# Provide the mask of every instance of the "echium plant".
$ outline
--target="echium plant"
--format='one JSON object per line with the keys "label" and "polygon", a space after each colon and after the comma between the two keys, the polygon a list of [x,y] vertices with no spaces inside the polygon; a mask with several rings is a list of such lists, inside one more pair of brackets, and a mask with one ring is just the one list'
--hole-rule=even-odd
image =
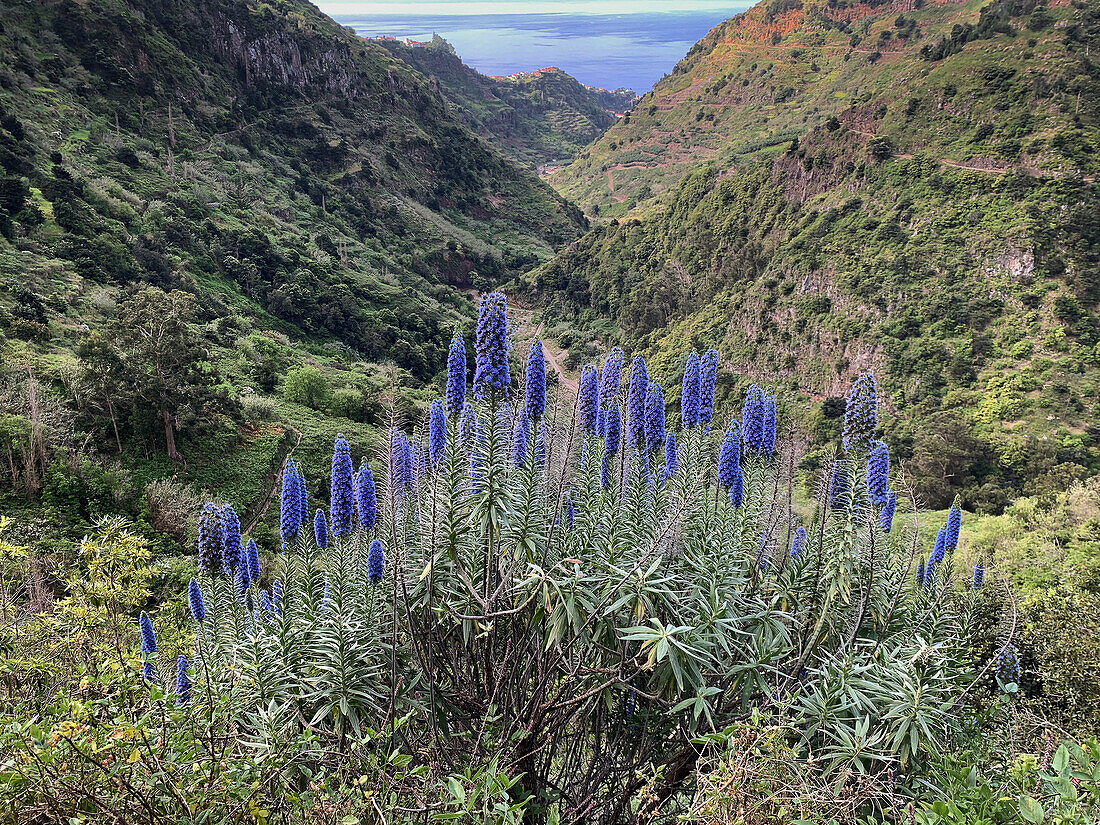
{"label": "echium plant", "polygon": [[336,438],[331,466],[330,501],[330,514],[332,532],[337,536],[351,531],[354,509],[353,482],[354,466],[350,453],[350,448],[342,432]]}
{"label": "echium plant", "polygon": [[599,390],[599,408],[607,409],[618,397],[620,386],[623,363],[623,352],[621,348],[616,347],[606,356],[600,377]]}
{"label": "echium plant", "polygon": [[453,336],[449,347],[447,363],[447,377],[445,399],[447,416],[457,418],[461,413],[466,393],[466,383],[467,363],[464,339],[457,330]]}
{"label": "echium plant", "polygon": [[687,429],[693,428],[700,423],[701,391],[701,368],[699,354],[693,350],[687,357],[681,390],[681,427]]}
{"label": "echium plant", "polygon": [[596,434],[597,429],[599,402],[599,378],[595,365],[588,364],[583,367],[580,378],[578,396],[578,425],[584,433]]}
{"label": "echium plant", "polygon": [[505,296],[501,293],[491,293],[482,298],[477,325],[476,344],[476,368],[474,380],[474,396],[479,400],[486,400],[492,397],[507,401],[510,388],[509,343]]}
{"label": "echium plant", "polygon": [[849,392],[846,405],[843,430],[843,446],[846,451],[866,449],[873,438],[877,428],[877,388],[874,376],[871,372],[864,372],[857,377]]}
{"label": "echium plant", "polygon": [[709,424],[713,417],[718,365],[718,354],[716,350],[710,349],[703,354],[700,361],[700,384],[698,422],[705,425]]}
{"label": "echium plant", "polygon": [[[974,592],[952,584],[951,529],[944,528],[934,596],[909,582],[927,577],[916,560],[915,519],[896,519],[887,451],[875,445],[874,381],[861,376],[845,431],[849,451],[824,472],[816,509],[798,519],[790,510],[793,462],[768,460],[796,445],[779,442],[773,394],[753,386],[741,411],[713,408],[718,355],[711,349],[698,359],[698,413],[693,412],[694,376],[681,383],[681,429],[668,430],[661,381],[679,377],[646,373],[639,408],[621,390],[622,352],[582,371],[578,400],[546,399],[541,351],[530,350],[520,397],[512,395],[504,296],[486,295],[479,313],[473,400],[456,380],[423,421],[399,423],[427,437],[429,461],[420,463],[406,430],[394,427],[377,482],[366,462],[349,482],[354,516],[347,531],[308,529],[298,501],[298,467],[286,462],[280,522],[282,546],[259,577],[236,590],[200,531],[201,572],[187,589],[197,645],[178,692],[197,721],[222,715],[247,738],[272,736],[272,719],[296,720],[335,754],[366,742],[366,730],[382,731],[377,759],[384,762],[396,746],[447,775],[492,757],[515,782],[510,794],[566,821],[617,823],[677,816],[700,752],[699,739],[768,713],[788,725],[784,748],[835,777],[862,773],[885,780],[939,755],[954,733],[972,679],[966,628]],[[334,466],[343,466],[356,450],[346,442],[334,445]],[[624,439],[622,406],[637,428]]]}

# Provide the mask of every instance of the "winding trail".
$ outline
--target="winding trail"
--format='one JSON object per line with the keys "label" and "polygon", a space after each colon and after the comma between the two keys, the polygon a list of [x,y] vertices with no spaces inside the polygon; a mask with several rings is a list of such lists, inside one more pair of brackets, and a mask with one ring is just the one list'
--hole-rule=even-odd
{"label": "winding trail", "polygon": [[[1048,170],[1023,165],[987,166],[977,166],[945,158],[933,158],[941,165],[962,170],[991,174],[1005,174],[1016,171],[1025,172],[1034,177],[1047,178],[1059,178],[1066,177],[1075,173],[1055,170]],[[849,131],[870,138],[877,137],[876,133],[855,128],[849,125]],[[898,159],[913,159],[914,155],[911,153],[892,151],[890,157]],[[1095,176],[1082,176],[1081,181],[1091,183],[1095,181]]]}
{"label": "winding trail", "polygon": [[[542,337],[544,329],[542,321],[535,323],[535,310],[525,307],[514,296],[508,295],[508,302],[510,320],[517,344],[525,346],[534,340]],[[563,357],[568,353],[549,340],[543,339],[543,351],[547,362],[557,375],[560,384],[568,389],[575,398],[579,390],[578,379],[570,375],[563,365]]]}

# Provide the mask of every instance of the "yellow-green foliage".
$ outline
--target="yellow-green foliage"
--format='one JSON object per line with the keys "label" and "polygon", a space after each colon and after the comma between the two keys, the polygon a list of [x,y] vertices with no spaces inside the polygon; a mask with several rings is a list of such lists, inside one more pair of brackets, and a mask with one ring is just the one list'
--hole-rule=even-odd
{"label": "yellow-green foliage", "polygon": [[1094,590],[1100,582],[1100,479],[1092,478],[1082,482],[1076,482],[1064,492],[1018,499],[1000,516],[967,516],[964,548],[971,562],[981,558],[993,559],[996,567],[1012,585],[1025,591],[1041,591],[1065,583],[1075,583]]}

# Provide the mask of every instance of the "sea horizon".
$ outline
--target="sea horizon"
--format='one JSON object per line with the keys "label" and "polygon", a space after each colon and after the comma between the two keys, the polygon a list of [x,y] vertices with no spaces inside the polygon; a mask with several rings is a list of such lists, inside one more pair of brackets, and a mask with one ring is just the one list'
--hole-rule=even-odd
{"label": "sea horizon", "polygon": [[746,3],[723,4],[721,8],[679,11],[644,11],[630,14],[578,13],[557,11],[558,4],[548,4],[553,11],[510,13],[463,13],[459,14],[417,13],[422,4],[413,3],[406,14],[363,13],[332,14],[327,7],[349,4],[321,4],[322,10],[363,37],[393,36],[399,39],[430,40],[435,33],[447,40],[466,64],[487,75],[509,75],[551,66],[558,67],[586,85],[610,89],[628,88],[641,95],[672,70],[694,44],[713,27],[750,6]]}

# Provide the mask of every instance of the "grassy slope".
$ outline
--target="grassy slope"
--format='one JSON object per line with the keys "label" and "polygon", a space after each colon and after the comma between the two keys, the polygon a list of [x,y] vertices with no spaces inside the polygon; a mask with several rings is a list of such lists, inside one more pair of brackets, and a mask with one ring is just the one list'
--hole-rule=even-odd
{"label": "grassy slope", "polygon": [[[651,213],[685,175],[704,161],[725,166],[768,155],[835,116],[864,139],[886,136],[901,153],[924,152],[947,161],[981,167],[1096,173],[1096,135],[1088,123],[1077,123],[1078,93],[1088,94],[1089,61],[1062,42],[1076,11],[1063,2],[1045,12],[1051,20],[1036,31],[1028,29],[1031,13],[1015,15],[1016,35],[997,34],[998,21],[1011,4],[968,0],[929,3],[907,12],[866,4],[789,3],[800,8],[772,13],[764,3],[714,28],[663,81],[637,103],[629,119],[617,124],[580,158],[552,179],[558,190],[590,209],[596,205],[604,215],[620,216],[630,209]],[[984,25],[983,38],[940,60],[923,59],[921,49],[934,49],[958,27]],[[982,8],[998,8],[981,21]]]}
{"label": "grassy slope", "polygon": [[478,134],[491,141],[510,157],[532,168],[555,163],[566,163],[616,121],[613,113],[628,110],[637,97],[631,92],[602,90],[586,87],[562,71],[528,73],[506,78],[488,77],[463,64],[446,42],[440,39],[428,47],[411,48],[400,41],[382,41],[381,45],[435,81],[454,114]]}
{"label": "grassy slope", "polygon": [[[633,178],[613,171],[618,196],[639,199],[638,218],[599,226],[530,278],[564,317],[614,317],[625,343],[647,351],[672,384],[684,349],[719,342],[730,372],[784,385],[788,395],[823,399],[838,395],[857,369],[878,369],[898,457],[918,473],[926,500],[939,505],[961,490],[973,506],[997,509],[1015,489],[1038,493],[1100,468],[1092,421],[1097,409],[1100,276],[1094,153],[1098,134],[1097,25],[1092,9],[1057,6],[1044,24],[1029,10],[994,3],[983,19],[977,3],[934,5],[902,16],[855,5],[843,13],[861,19],[846,32],[818,23],[809,9],[769,16],[761,5],[713,30],[663,83],[562,176],[563,191],[604,205],[607,168],[631,166]],[[923,59],[919,52],[967,21],[983,34],[942,59]],[[683,128],[698,151],[685,155],[676,139],[661,149],[666,166],[646,166],[659,121],[665,134]],[[824,404],[811,423],[811,436],[822,444],[835,430],[837,404]],[[732,393],[742,380],[728,373],[724,383]]]}
{"label": "grassy slope", "polygon": [[[66,421],[75,348],[86,330],[101,327],[128,288],[145,283],[191,291],[199,298],[199,332],[229,396],[278,389],[258,382],[252,357],[258,342],[280,349],[278,380],[295,364],[315,364],[353,403],[355,421],[284,406],[276,418],[302,428],[314,485],[321,484],[322,444],[342,429],[351,437],[357,458],[372,448],[372,426],[389,420],[384,405],[394,382],[418,388],[443,366],[450,327],[468,323],[473,306],[460,290],[487,285],[549,255],[583,228],[583,217],[534,175],[501,155],[455,119],[427,79],[380,47],[360,40],[303,2],[92,0],[4,5],[0,13],[0,83],[0,231],[0,384],[19,385],[31,371],[46,384],[49,404]],[[255,426],[209,421],[182,436],[182,480],[249,509],[265,491],[266,477],[287,447],[282,423]],[[132,488],[177,469],[159,455],[164,445],[135,431],[120,458]],[[85,439],[75,418],[50,447],[111,455],[114,445]],[[373,361],[395,361],[395,379]],[[27,506],[10,496],[6,508]]]}

